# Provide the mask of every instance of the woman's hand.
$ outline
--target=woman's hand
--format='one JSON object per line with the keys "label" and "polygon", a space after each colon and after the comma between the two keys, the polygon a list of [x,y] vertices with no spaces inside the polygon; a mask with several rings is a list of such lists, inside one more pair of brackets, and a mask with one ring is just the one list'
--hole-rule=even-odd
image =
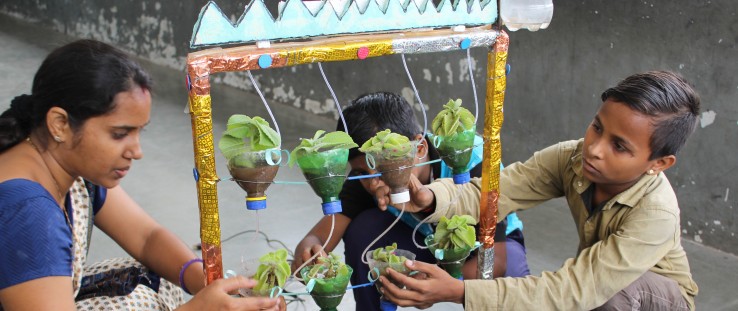
{"label": "woman's hand", "polygon": [[218,279],[204,288],[199,292],[189,301],[177,310],[242,310],[246,311],[255,310],[273,310],[275,311],[286,310],[286,306],[283,299],[280,303],[280,298],[254,297],[239,298],[231,296],[227,293],[236,291],[242,288],[251,288],[256,285],[256,281],[252,279],[248,279],[242,276],[238,276],[226,279]]}
{"label": "woman's hand", "polygon": [[387,269],[388,276],[406,287],[402,289],[396,286],[388,279],[384,275],[379,278],[382,285],[381,291],[384,298],[391,301],[399,306],[406,307],[415,307],[421,309],[425,309],[437,302],[450,302],[463,303],[464,299],[464,285],[463,281],[454,278],[436,265],[415,261],[408,260],[404,264],[412,270],[420,272],[413,277],[406,276],[391,269]]}
{"label": "woman's hand", "polygon": [[[411,200],[405,204],[405,212],[419,212],[425,210],[430,207],[434,207],[435,203],[435,197],[432,191],[425,187],[414,174],[411,174],[408,187],[410,194]],[[377,181],[372,181],[369,186],[368,192],[373,194],[377,200],[377,204],[380,210],[386,211],[387,205],[391,204],[390,195],[390,188],[385,184],[377,179]],[[399,206],[395,206],[397,209],[402,208]]]}

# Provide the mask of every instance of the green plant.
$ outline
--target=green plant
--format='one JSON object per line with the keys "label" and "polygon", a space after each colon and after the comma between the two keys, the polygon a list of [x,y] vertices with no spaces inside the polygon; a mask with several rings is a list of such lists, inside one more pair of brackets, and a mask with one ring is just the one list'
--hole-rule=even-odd
{"label": "green plant", "polygon": [[439,249],[453,250],[458,249],[469,249],[474,247],[476,239],[476,234],[473,225],[477,223],[475,219],[468,215],[453,215],[450,220],[444,216],[442,216],[436,228],[434,236],[435,247]]}
{"label": "green plant", "polygon": [[358,146],[349,135],[342,131],[330,132],[324,135],[325,131],[321,130],[318,130],[312,139],[302,139],[300,143],[291,153],[289,164],[291,168],[297,160],[305,155],[317,153],[322,151],[338,149],[350,149]]}
{"label": "green plant", "polygon": [[372,251],[372,259],[376,261],[389,263],[392,264],[399,263],[403,263],[408,259],[404,256],[398,256],[394,253],[397,249],[397,243],[393,243],[392,245],[378,248]]}
{"label": "green plant", "polygon": [[[228,160],[242,153],[246,150],[251,151],[260,151],[278,147],[281,143],[281,139],[276,131],[272,129],[267,121],[262,118],[257,116],[252,118],[245,115],[235,114],[228,119],[227,128],[219,142],[218,147],[225,157]],[[250,144],[247,148],[245,138]]]}
{"label": "green plant", "polygon": [[348,266],[344,262],[340,256],[336,255],[331,252],[328,257],[321,257],[317,259],[317,263],[311,266],[306,276],[312,279],[314,278],[321,279],[329,279],[339,277],[344,277],[348,275],[349,271]]}
{"label": "green plant", "polygon": [[462,99],[458,99],[456,100],[450,100],[432,121],[432,130],[435,135],[448,136],[470,130],[474,126],[475,120],[471,112],[465,108],[461,107]]}
{"label": "green plant", "polygon": [[365,142],[358,150],[365,153],[373,152],[374,153],[382,153],[388,158],[392,159],[401,158],[407,155],[408,153],[413,147],[408,138],[402,135],[396,133],[392,133],[388,128],[375,134],[375,136]]}
{"label": "green plant", "polygon": [[261,295],[267,295],[274,286],[284,287],[286,280],[290,274],[290,266],[287,260],[288,252],[284,249],[280,249],[276,251],[269,253],[259,258],[260,264],[253,278],[257,280],[257,284],[253,287],[253,291]]}

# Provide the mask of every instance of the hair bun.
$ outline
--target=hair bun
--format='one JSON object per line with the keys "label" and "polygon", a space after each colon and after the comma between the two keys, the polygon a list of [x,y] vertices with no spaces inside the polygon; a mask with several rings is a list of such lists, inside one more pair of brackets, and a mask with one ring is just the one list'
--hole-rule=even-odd
{"label": "hair bun", "polygon": [[14,117],[18,123],[20,125],[24,128],[28,127],[32,120],[32,115],[34,108],[34,99],[32,95],[23,94],[14,98],[12,101],[8,113],[9,111],[10,116]]}

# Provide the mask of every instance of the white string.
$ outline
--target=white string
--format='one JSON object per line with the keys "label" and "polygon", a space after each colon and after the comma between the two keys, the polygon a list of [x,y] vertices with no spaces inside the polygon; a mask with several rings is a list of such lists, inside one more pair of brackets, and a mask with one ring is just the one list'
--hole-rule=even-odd
{"label": "white string", "polygon": [[405,210],[405,203],[402,203],[402,208],[400,213],[392,223],[386,228],[384,232],[383,232],[368,245],[362,253],[362,261],[363,263],[368,265],[368,260],[366,259],[366,255],[369,250],[376,242],[384,236],[387,232],[393,228],[396,223],[400,220]]}
{"label": "white string", "polygon": [[[299,281],[303,281],[304,280],[297,275],[299,275],[299,271],[303,268],[309,263],[319,256],[322,251],[323,253],[327,245],[331,239],[334,231],[335,225],[335,214],[330,214],[331,220],[331,229],[328,237],[324,243],[321,247],[321,251],[317,252],[311,257],[307,260],[294,271],[292,276]],[[295,256],[301,256],[301,254],[295,254]]]}
{"label": "white string", "polygon": [[479,109],[477,93],[474,79],[474,75],[472,70],[472,66],[470,52],[470,48],[466,48],[467,54],[467,60],[469,71],[471,84],[472,86],[475,104],[475,124],[476,124],[478,117],[478,111]]}
{"label": "white string", "polygon": [[415,94],[416,98],[420,104],[421,110],[423,114],[423,118],[424,122],[423,127],[423,133],[422,137],[425,138],[426,136],[427,128],[427,124],[428,122],[426,112],[418,91],[415,85],[407,65],[404,52],[401,55],[404,68],[408,77]]}
{"label": "white string", "polygon": [[325,74],[321,62],[318,62],[318,66],[322,76],[330,92],[338,110],[339,114],[339,116],[343,124],[345,134],[349,134],[349,131],[341,109],[340,104]]}
{"label": "white string", "polygon": [[279,127],[273,114],[263,94],[257,84],[250,70],[248,70],[247,73],[252,83],[252,84],[260,97],[268,112],[270,116],[275,127],[275,129],[279,137],[281,138],[281,135]]}

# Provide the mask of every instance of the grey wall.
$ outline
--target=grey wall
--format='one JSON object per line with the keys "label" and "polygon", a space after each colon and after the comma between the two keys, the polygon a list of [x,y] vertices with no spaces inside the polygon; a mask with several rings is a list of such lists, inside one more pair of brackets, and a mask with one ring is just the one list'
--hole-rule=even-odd
{"label": "grey wall", "polygon": [[[738,193],[738,162],[735,155],[738,150],[738,71],[738,16],[738,3],[730,0],[599,1],[556,1],[553,21],[548,29],[533,33],[525,31],[512,32],[509,57],[512,70],[508,78],[503,135],[503,161],[507,163],[525,159],[534,151],[559,141],[581,137],[586,126],[597,109],[601,92],[629,74],[654,69],[672,70],[680,73],[693,83],[702,96],[703,112],[700,126],[678,158],[678,162],[667,174],[678,194],[682,211],[683,235],[687,238],[738,255],[737,223]],[[40,24],[59,32],[78,37],[90,37],[113,43],[133,53],[183,72],[191,31],[204,0],[187,2],[170,0],[150,1],[83,0],[79,1],[5,0],[0,5],[0,12]],[[407,61],[421,97],[431,116],[450,98],[462,98],[467,107],[473,107],[473,96],[464,52],[450,52],[441,54],[409,55]],[[339,100],[343,104],[364,92],[383,90],[401,93],[419,109],[399,56],[389,56],[379,59],[339,63],[325,63],[324,67]],[[254,73],[272,106],[289,105],[318,114],[336,118],[337,112],[316,65],[303,65],[291,68],[272,69]],[[480,99],[484,96],[486,49],[474,49],[472,66]],[[217,82],[249,90],[254,90],[243,74],[228,73],[214,76]],[[247,1],[217,1],[226,14],[237,21]]]}

